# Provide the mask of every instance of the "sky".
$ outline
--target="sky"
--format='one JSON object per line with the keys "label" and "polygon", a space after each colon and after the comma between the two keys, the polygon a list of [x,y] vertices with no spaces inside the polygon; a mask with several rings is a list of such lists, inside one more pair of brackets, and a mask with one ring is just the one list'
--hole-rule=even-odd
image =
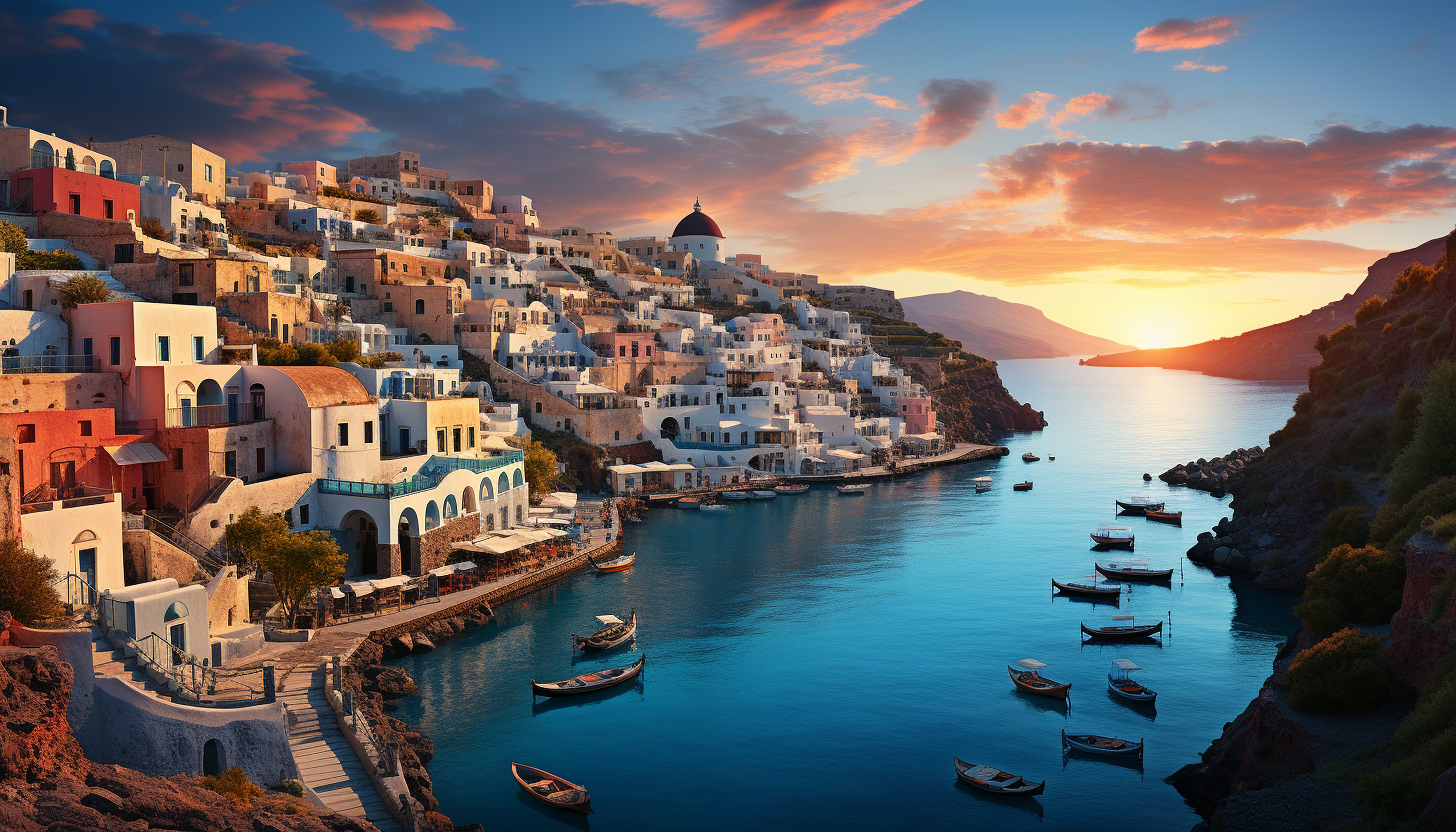
{"label": "sky", "polygon": [[260,170],[284,161],[418,150],[425,164],[532,197],[546,226],[574,224],[627,236],[668,233],[698,198],[727,234],[729,252],[759,253],[776,269],[889,288],[904,296],[963,289],[1036,306],[1061,324],[1137,346],[1172,346],[1226,336],[1297,316],[1352,291],[1374,259],[1450,232],[1456,223],[1456,96],[1449,91],[1451,57],[1439,34],[1456,30],[1456,3],[1431,3],[981,3],[947,0],[539,0],[523,4],[458,0],[156,0],[78,5],[0,0],[0,100],[11,123],[77,140],[113,141],[150,132],[190,140],[226,156],[230,170]]}

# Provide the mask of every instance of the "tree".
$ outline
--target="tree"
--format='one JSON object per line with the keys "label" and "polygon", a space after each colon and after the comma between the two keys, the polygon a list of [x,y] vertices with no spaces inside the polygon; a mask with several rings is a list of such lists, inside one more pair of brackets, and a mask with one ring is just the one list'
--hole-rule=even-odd
{"label": "tree", "polygon": [[1373,546],[1355,547],[1347,544],[1335,547],[1309,574],[1303,601],[1292,609],[1307,627],[1315,633],[1331,633],[1348,624],[1384,625],[1400,606],[1405,576],[1404,558],[1399,552],[1389,553]]}
{"label": "tree", "polygon": [[297,364],[301,366],[336,366],[338,361],[325,345],[309,342],[297,344],[294,348],[297,355]]}
{"label": "tree", "polygon": [[147,236],[157,240],[170,241],[170,235],[163,226],[159,218],[148,216],[144,216],[140,223],[140,230]]}
{"label": "tree", "polygon": [[0,221],[0,252],[18,254],[28,250],[27,239],[23,231],[20,227],[5,221]]}
{"label": "tree", "polygon": [[555,453],[538,441],[533,441],[525,452],[524,466],[526,478],[531,491],[539,494],[551,491],[555,486],[558,476],[558,461]]}
{"label": "tree", "polygon": [[59,577],[50,560],[24,547],[18,538],[0,540],[0,610],[7,610],[24,625],[32,626],[60,616],[63,611],[60,599],[52,585]]}
{"label": "tree", "polygon": [[60,291],[60,301],[63,308],[68,309],[73,309],[82,304],[107,302],[110,298],[111,292],[102,279],[94,275],[86,274],[71,277],[63,285]]}
{"label": "tree", "polygon": [[333,325],[333,329],[338,329],[343,318],[349,316],[351,312],[351,307],[346,303],[342,301],[335,301],[327,307],[326,312]]}
{"label": "tree", "polygon": [[264,548],[257,560],[259,568],[271,574],[283,609],[285,620],[291,627],[299,610],[308,604],[318,587],[329,585],[343,577],[348,557],[326,531],[316,530],[274,536],[268,539]]}
{"label": "tree", "polygon": [[351,338],[343,338],[328,343],[325,349],[339,362],[359,362],[361,358],[361,349],[358,341]]}
{"label": "tree", "polygon": [[1384,658],[1381,636],[1366,634],[1355,628],[1345,628],[1299,654],[1287,671],[1291,704],[1299,710],[1332,713],[1364,713],[1384,703],[1388,691],[1390,679]]}
{"label": "tree", "polygon": [[361,222],[369,224],[378,224],[380,220],[380,215],[375,209],[369,208],[365,208],[355,212],[354,218]]}
{"label": "tree", "polygon": [[274,514],[266,514],[255,506],[251,506],[225,529],[225,538],[229,546],[240,551],[245,562],[254,562],[259,560],[262,553],[270,546],[273,539],[288,533],[288,526],[281,516]]}
{"label": "tree", "polygon": [[1434,366],[1429,374],[1426,388],[1419,400],[1417,421],[1414,436],[1396,459],[1392,467],[1390,497],[1392,503],[1403,503],[1428,485],[1445,476],[1456,474],[1456,364],[1443,360]]}
{"label": "tree", "polygon": [[38,251],[26,249],[17,254],[16,263],[17,270],[79,270],[83,268],[82,262],[76,254],[66,251]]}

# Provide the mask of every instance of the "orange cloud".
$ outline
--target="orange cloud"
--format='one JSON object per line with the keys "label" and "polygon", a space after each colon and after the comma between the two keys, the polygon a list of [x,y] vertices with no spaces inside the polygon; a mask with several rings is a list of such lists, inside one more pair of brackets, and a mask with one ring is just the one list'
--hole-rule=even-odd
{"label": "orange cloud", "polygon": [[1181,63],[1172,67],[1176,70],[1185,71],[1206,71],[1215,73],[1224,71],[1229,68],[1225,65],[1210,65],[1200,64],[1190,60],[1186,60]]}
{"label": "orange cloud", "polygon": [[72,26],[87,29],[93,29],[101,18],[100,13],[92,9],[72,8],[58,13],[50,18],[49,22],[56,25]]}
{"label": "orange cloud", "polygon": [[403,51],[414,51],[419,44],[434,37],[436,30],[451,31],[459,28],[451,17],[423,0],[333,0],[333,4],[353,25],[354,30],[370,30],[391,44],[392,48]]}
{"label": "orange cloud", "polygon": [[494,59],[472,54],[465,45],[456,41],[448,41],[444,43],[451,54],[436,53],[433,57],[438,62],[449,64],[476,68],[485,71],[493,70],[500,66],[500,62]]}
{"label": "orange cloud", "polygon": [[1024,94],[1005,110],[994,115],[999,127],[1006,129],[1024,129],[1030,124],[1047,117],[1047,108],[1050,103],[1056,100],[1057,96],[1053,94],[1038,91]]}
{"label": "orange cloud", "polygon": [[1238,29],[1244,18],[1237,16],[1219,15],[1194,20],[1183,18],[1166,19],[1137,33],[1134,39],[1135,52],[1150,51],[1164,51],[1186,49],[1200,49],[1221,44],[1244,33]]}

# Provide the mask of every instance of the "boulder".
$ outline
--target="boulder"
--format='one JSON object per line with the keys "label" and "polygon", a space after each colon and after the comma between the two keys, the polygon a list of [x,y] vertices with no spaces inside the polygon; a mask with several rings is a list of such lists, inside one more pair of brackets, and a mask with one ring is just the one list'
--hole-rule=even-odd
{"label": "boulder", "polygon": [[386,699],[393,699],[416,693],[417,689],[412,679],[399,667],[370,666],[363,673],[364,682],[363,689],[378,692]]}
{"label": "boulder", "polygon": [[422,632],[417,632],[411,635],[414,647],[413,651],[417,653],[428,652],[435,649],[435,645],[433,641]]}
{"label": "boulder", "polygon": [[412,635],[407,633],[393,637],[390,642],[391,647],[398,653],[402,655],[412,652],[415,646]]}

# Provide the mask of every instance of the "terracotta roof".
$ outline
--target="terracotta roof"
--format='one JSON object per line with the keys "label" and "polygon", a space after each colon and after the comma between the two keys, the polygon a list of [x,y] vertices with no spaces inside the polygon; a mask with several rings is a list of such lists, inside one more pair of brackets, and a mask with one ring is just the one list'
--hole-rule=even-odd
{"label": "terracotta roof", "polygon": [[302,366],[276,366],[275,369],[292,379],[303,394],[309,407],[367,404],[375,401],[368,391],[356,377],[341,369],[334,367]]}

